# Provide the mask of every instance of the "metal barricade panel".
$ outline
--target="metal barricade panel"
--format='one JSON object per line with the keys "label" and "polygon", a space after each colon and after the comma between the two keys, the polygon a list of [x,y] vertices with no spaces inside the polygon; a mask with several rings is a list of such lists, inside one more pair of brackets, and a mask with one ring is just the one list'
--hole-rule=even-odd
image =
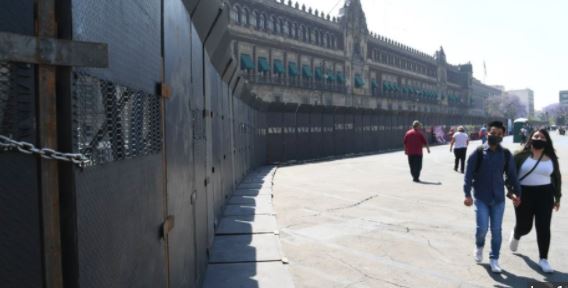
{"label": "metal barricade panel", "polygon": [[73,39],[77,40],[107,43],[109,48],[109,69],[86,69],[91,74],[104,79],[109,79],[127,86],[138,89],[142,89],[148,92],[154,91],[156,83],[160,82],[161,48],[161,12],[160,2],[148,0],[126,0],[118,2],[111,0],[90,1],[72,0]]}
{"label": "metal barricade panel", "polygon": [[322,116],[322,122],[323,144],[323,156],[329,156],[333,155],[336,150],[335,146],[336,144],[336,139],[334,129],[335,129],[334,124],[334,114],[324,112]]}
{"label": "metal barricade panel", "polygon": [[151,156],[107,164],[103,166],[88,168],[83,171],[76,171],[75,176],[77,180],[77,230],[79,277],[79,287],[123,287],[131,285],[139,287],[161,287],[165,285],[166,275],[164,250],[160,240],[160,230],[163,219],[162,212],[162,172],[160,167],[161,155]]}
{"label": "metal barricade panel", "polygon": [[[165,81],[170,88],[172,94],[165,102],[165,146],[167,170],[168,215],[174,216],[175,226],[168,235],[169,275],[169,283],[171,287],[193,287],[197,286],[195,239],[195,204],[192,196],[194,191],[193,130],[193,118],[191,102],[192,93],[191,84],[191,54],[187,52],[191,50],[191,20],[180,0],[164,1],[165,24],[164,34],[165,64]],[[188,36],[179,38],[180,34]]]}
{"label": "metal barricade panel", "polygon": [[[0,278],[2,282],[1,286],[9,288],[24,287],[43,287],[42,240],[40,210],[40,193],[38,179],[38,162],[36,157],[16,152],[0,152],[0,228]],[[37,145],[36,130],[35,65],[16,63],[0,62],[0,134],[18,141],[23,141]],[[30,35],[34,35],[34,1],[2,1],[0,12],[0,31]]]}
{"label": "metal barricade panel", "polygon": [[299,112],[296,114],[297,140],[296,148],[297,152],[297,160],[306,160],[312,158],[310,154],[310,138],[311,134],[310,123],[310,118],[309,113],[305,112]]}
{"label": "metal barricade panel", "polygon": [[355,153],[361,153],[365,152],[365,137],[363,119],[363,111],[357,110],[355,110],[353,116],[354,114],[354,133],[356,134],[357,142],[355,143],[356,147],[355,149],[356,149]]}
{"label": "metal barricade panel", "polygon": [[325,150],[323,146],[323,139],[324,135],[323,128],[323,114],[319,111],[313,111],[309,114],[310,128],[310,141],[309,152],[310,158],[319,158],[324,156]]}
{"label": "metal barricade panel", "polygon": [[283,137],[283,131],[284,129],[282,121],[282,113],[278,112],[269,112],[267,115],[267,141],[268,145],[267,156],[267,162],[272,163],[279,162],[284,160],[283,153],[284,142]]}
{"label": "metal barricade panel", "polygon": [[204,59],[203,48],[202,43],[196,31],[194,26],[192,26],[191,41],[192,46],[191,53],[192,58],[191,62],[192,68],[192,86],[191,103],[193,118],[193,147],[195,179],[195,188],[196,198],[195,202],[196,240],[197,270],[198,277],[204,273],[206,268],[207,262],[208,236],[208,203],[206,185],[208,180],[206,176],[207,165],[206,160],[207,147],[206,138],[205,112],[203,63]]}
{"label": "metal barricade panel", "polygon": [[284,130],[283,128],[284,144],[284,160],[291,160],[298,159],[297,131],[297,122],[296,116],[294,112],[284,112],[283,115],[283,122]]}
{"label": "metal barricade panel", "polygon": [[343,154],[347,154],[352,153],[357,149],[355,148],[357,144],[356,135],[354,127],[354,116],[353,112],[345,112],[344,115],[344,125],[343,148]]}

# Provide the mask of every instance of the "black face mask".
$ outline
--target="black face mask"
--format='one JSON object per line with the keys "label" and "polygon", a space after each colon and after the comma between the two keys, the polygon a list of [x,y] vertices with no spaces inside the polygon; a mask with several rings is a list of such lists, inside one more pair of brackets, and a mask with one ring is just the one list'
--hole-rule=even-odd
{"label": "black face mask", "polygon": [[488,138],[488,144],[491,146],[495,146],[501,143],[502,142],[502,138],[498,136],[493,135],[489,135]]}
{"label": "black face mask", "polygon": [[533,148],[538,150],[543,149],[544,149],[546,145],[546,141],[542,140],[532,140],[532,144],[531,144]]}

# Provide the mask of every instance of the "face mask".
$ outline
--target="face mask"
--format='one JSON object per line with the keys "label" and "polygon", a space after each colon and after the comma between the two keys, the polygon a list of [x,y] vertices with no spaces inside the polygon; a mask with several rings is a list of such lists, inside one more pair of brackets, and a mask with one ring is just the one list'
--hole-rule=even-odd
{"label": "face mask", "polygon": [[545,148],[546,144],[547,143],[543,140],[532,140],[532,146],[533,148],[538,150],[543,149]]}
{"label": "face mask", "polygon": [[502,140],[502,138],[498,136],[491,135],[489,136],[488,137],[488,143],[490,146],[494,146],[500,144]]}

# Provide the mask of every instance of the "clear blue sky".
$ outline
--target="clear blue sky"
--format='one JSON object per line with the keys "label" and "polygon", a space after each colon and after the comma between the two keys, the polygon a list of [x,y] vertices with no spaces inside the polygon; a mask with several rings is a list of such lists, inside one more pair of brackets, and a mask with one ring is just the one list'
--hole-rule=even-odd
{"label": "clear blue sky", "polygon": [[[535,106],[537,110],[549,104],[558,102],[559,90],[568,90],[568,0],[547,0],[543,1],[531,0],[361,0],[370,30],[432,55],[442,45],[445,50],[449,63],[456,64],[471,62],[474,68],[474,76],[490,85],[504,85],[507,90],[530,88],[535,91]],[[336,8],[331,11],[338,0],[300,0],[299,2],[318,10],[328,12],[333,16],[337,15],[346,0],[340,0]],[[483,65],[485,60],[487,69],[487,76],[485,79]]]}

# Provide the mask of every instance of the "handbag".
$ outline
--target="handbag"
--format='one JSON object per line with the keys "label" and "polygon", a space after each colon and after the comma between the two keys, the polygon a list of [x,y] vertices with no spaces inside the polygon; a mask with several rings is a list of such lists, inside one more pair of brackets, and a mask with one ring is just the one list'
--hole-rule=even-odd
{"label": "handbag", "polygon": [[[544,155],[544,153],[543,152],[534,166],[533,166],[531,170],[521,177],[518,181],[519,183],[532,173],[536,168],[542,159]],[[512,199],[513,192],[514,190],[511,184],[509,183],[507,183],[506,187],[508,192],[506,196],[508,197],[506,198]]]}

